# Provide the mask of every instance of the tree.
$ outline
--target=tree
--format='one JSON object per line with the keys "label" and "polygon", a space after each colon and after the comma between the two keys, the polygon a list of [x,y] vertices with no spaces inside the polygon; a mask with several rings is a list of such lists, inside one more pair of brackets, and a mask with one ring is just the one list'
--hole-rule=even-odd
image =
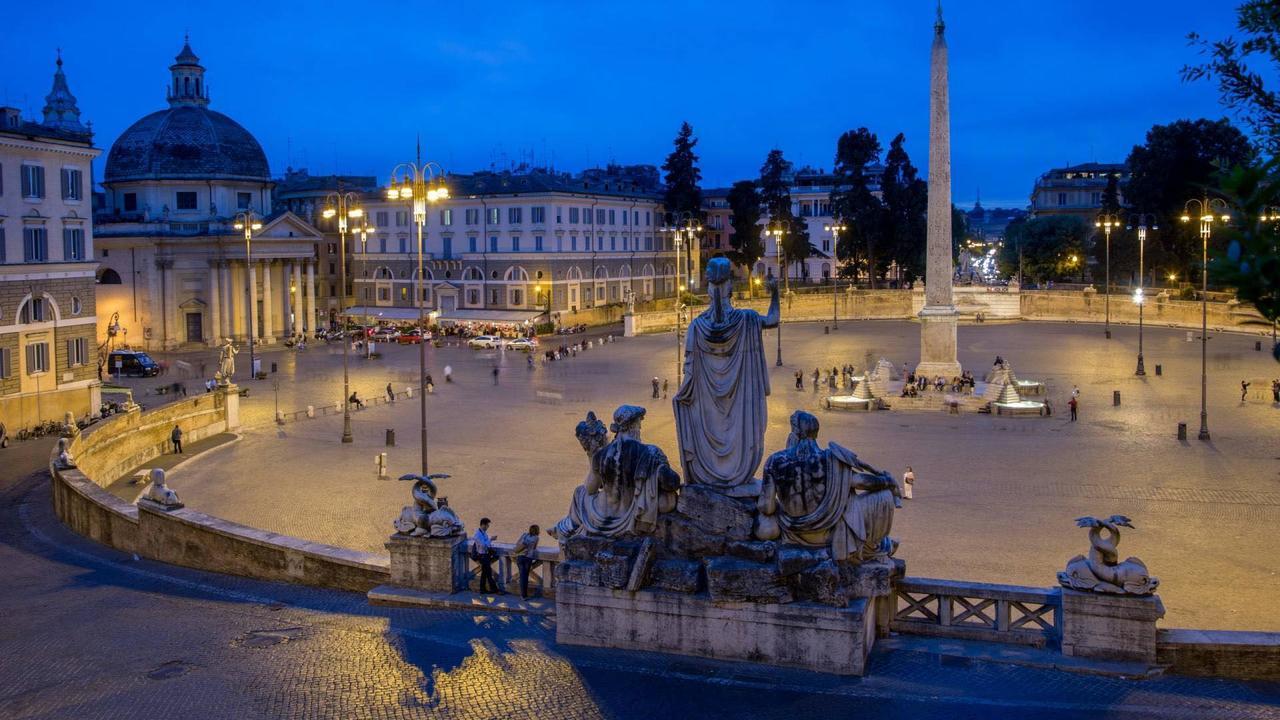
{"label": "tree", "polygon": [[1200,119],[1195,121],[1181,120],[1165,125],[1154,126],[1147,134],[1145,143],[1134,147],[1126,161],[1131,177],[1123,186],[1123,194],[1128,205],[1136,211],[1153,213],[1162,229],[1148,238],[1147,251],[1148,267],[1163,273],[1173,272],[1184,278],[1200,258],[1200,242],[1195,228],[1178,222],[1187,200],[1203,196],[1206,188],[1215,186],[1218,168],[1251,163],[1255,154],[1247,138],[1226,119],[1215,121]]}
{"label": "tree", "polygon": [[674,149],[667,157],[663,166],[666,187],[664,199],[665,211],[677,215],[687,212],[700,217],[702,202],[702,196],[700,186],[701,174],[697,165],[699,157],[693,152],[698,140],[693,135],[692,126],[684,121],[677,136],[673,142]]}
{"label": "tree", "polygon": [[953,265],[962,250],[969,236],[969,223],[967,214],[962,210],[953,204],[951,207],[951,225],[952,257]]}
{"label": "tree", "polygon": [[[1125,229],[1123,224],[1126,220],[1123,207],[1120,200],[1118,175],[1113,173],[1108,176],[1107,184],[1102,194],[1099,215],[1106,214],[1116,216],[1122,223],[1121,228],[1112,230],[1110,246],[1110,265],[1113,282],[1127,274],[1131,275],[1138,270],[1139,257],[1136,236]],[[1092,228],[1092,243],[1090,249],[1091,258],[1104,275],[1107,258],[1107,245],[1104,229],[1098,228],[1095,221]]]}
{"label": "tree", "polygon": [[918,177],[918,171],[911,163],[904,147],[905,137],[900,133],[892,140],[880,182],[884,209],[883,220],[883,234],[889,255],[900,266],[903,277],[910,280],[924,276],[927,244],[927,183]]}
{"label": "tree", "polygon": [[1021,253],[1024,276],[1038,281],[1066,279],[1078,275],[1083,267],[1085,243],[1090,229],[1078,216],[1052,215],[1029,220],[1021,218],[1010,223],[1005,232],[1005,239],[1000,256],[1001,266],[1014,276],[1017,272],[1019,253]]}
{"label": "tree", "polygon": [[[1220,187],[1232,210],[1233,222],[1223,234],[1227,242],[1225,251],[1210,257],[1208,274],[1216,281],[1236,288],[1239,299],[1252,303],[1263,316],[1274,323],[1280,318],[1280,228],[1274,218],[1275,208],[1280,207],[1280,160],[1274,158],[1264,164],[1235,168],[1223,177]],[[1273,346],[1273,356],[1280,362],[1280,344]]]}
{"label": "tree", "polygon": [[761,205],[770,218],[770,227],[783,229],[782,250],[787,267],[781,268],[784,277],[791,263],[802,262],[809,257],[812,250],[806,224],[792,213],[789,187],[792,175],[792,164],[785,159],[780,149],[772,149],[761,168],[760,189]]}
{"label": "tree", "polygon": [[835,178],[830,197],[833,217],[847,227],[835,249],[839,255],[854,258],[856,264],[865,266],[873,289],[877,278],[888,265],[890,254],[884,250],[886,225],[884,204],[871,193],[869,179],[866,171],[867,165],[878,161],[881,150],[881,146],[875,134],[864,127],[843,133],[838,140],[833,171]]}
{"label": "tree", "polygon": [[733,232],[730,236],[730,243],[733,248],[733,259],[747,268],[747,281],[750,286],[752,269],[764,254],[764,249],[759,222],[761,215],[761,197],[755,182],[748,180],[735,182],[726,198],[732,215],[731,224]]}
{"label": "tree", "polygon": [[1184,66],[1181,74],[1185,81],[1217,81],[1221,104],[1235,111],[1253,133],[1261,146],[1273,155],[1280,153],[1280,96],[1264,82],[1262,75],[1250,65],[1251,58],[1270,64],[1269,72],[1273,78],[1280,69],[1280,14],[1274,0],[1248,0],[1237,8],[1237,29],[1246,36],[1242,43],[1230,37],[1212,43],[1192,32],[1188,37],[1191,45],[1199,48],[1206,61],[1200,64]]}

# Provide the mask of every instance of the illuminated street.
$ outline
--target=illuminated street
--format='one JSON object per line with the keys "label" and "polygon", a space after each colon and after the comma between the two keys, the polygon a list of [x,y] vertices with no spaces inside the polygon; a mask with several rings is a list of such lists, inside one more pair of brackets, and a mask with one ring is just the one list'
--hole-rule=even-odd
{"label": "illuminated street", "polygon": [[[1280,552],[1280,476],[1274,439],[1280,430],[1280,410],[1262,393],[1275,366],[1268,353],[1254,351],[1254,338],[1230,333],[1212,335],[1210,417],[1214,440],[1208,446],[1194,440],[1198,395],[1198,343],[1187,343],[1185,330],[1146,329],[1147,377],[1132,376],[1136,328],[1118,327],[1109,343],[1096,325],[1018,323],[960,327],[960,359],[966,368],[987,368],[998,353],[1011,362],[1020,377],[1046,380],[1055,414],[1049,418],[945,414],[940,411],[841,413],[820,410],[819,394],[793,391],[793,370],[851,362],[861,367],[867,352],[900,364],[916,342],[916,325],[898,322],[845,323],[830,337],[816,323],[785,326],[785,367],[773,369],[766,445],[771,451],[785,443],[787,417],[794,408],[814,410],[823,424],[820,439],[842,443],[871,464],[899,475],[911,464],[918,477],[915,494],[893,523],[910,575],[1049,586],[1066,558],[1085,549],[1074,517],[1120,513],[1133,517],[1137,530],[1126,533],[1120,553],[1141,556],[1161,579],[1169,627],[1280,630],[1269,604],[1269,583],[1255,581],[1258,571],[1275,577],[1274,557]],[[438,391],[429,398],[432,471],[452,473],[441,489],[471,528],[481,515],[492,517],[500,540],[510,542],[531,522],[549,526],[561,517],[587,466],[572,429],[589,408],[604,416],[624,402],[649,407],[643,437],[675,454],[670,402],[649,398],[652,375],[675,381],[673,337],[669,334],[625,339],[529,371],[523,354],[443,348],[428,351]],[[169,478],[191,508],[259,528],[366,551],[379,551],[408,495],[406,483],[375,480],[374,454],[387,451],[391,477],[416,469],[417,400],[355,412],[355,445],[339,445],[340,414],[272,427],[271,381],[256,381],[245,405],[244,438],[175,469]],[[340,358],[319,347],[302,354],[271,353],[281,365],[280,408],[290,410],[338,398],[318,396],[340,370]],[[390,347],[384,359],[354,364],[353,385],[365,399],[378,395],[390,379],[399,390],[416,369],[416,347]],[[1081,388],[1080,423],[1067,422],[1066,402],[1073,383]],[[1177,421],[1189,421],[1193,439],[1182,444],[1175,438]],[[1242,406],[1237,384],[1250,378],[1257,392]],[[383,447],[385,428],[397,430],[397,447]],[[453,364],[455,383],[442,383],[444,364]],[[496,388],[488,375],[495,361],[503,370]],[[1112,390],[1121,391],[1122,406],[1112,407]],[[152,387],[158,381],[130,381],[137,387]]]}

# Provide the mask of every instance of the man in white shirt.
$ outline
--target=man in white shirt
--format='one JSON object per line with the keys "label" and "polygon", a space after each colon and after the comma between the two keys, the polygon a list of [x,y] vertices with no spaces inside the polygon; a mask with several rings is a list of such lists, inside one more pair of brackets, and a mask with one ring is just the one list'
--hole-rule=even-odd
{"label": "man in white shirt", "polygon": [[491,521],[486,517],[481,519],[479,526],[472,539],[470,551],[472,559],[480,565],[480,575],[479,592],[483,594],[489,592],[497,594],[504,594],[493,578],[492,566],[495,556],[492,544],[493,539],[488,532]]}

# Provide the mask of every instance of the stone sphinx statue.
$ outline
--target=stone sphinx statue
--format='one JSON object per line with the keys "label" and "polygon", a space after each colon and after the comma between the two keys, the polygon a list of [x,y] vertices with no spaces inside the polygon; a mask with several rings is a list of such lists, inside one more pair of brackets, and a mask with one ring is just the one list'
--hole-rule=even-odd
{"label": "stone sphinx statue", "polygon": [[765,462],[762,493],[757,504],[759,512],[755,534],[760,540],[776,540],[809,547],[830,548],[833,560],[856,563],[892,556],[898,543],[889,537],[895,507],[900,506],[900,488],[892,476],[863,463],[852,451],[832,442],[825,450],[816,443],[819,425],[816,417],[804,411],[797,411],[791,415],[791,429],[787,449],[774,453]]}
{"label": "stone sphinx statue", "polygon": [[577,535],[615,538],[631,534],[652,533],[659,513],[674,510],[681,477],[671,468],[664,453],[657,446],[641,443],[640,427],[647,410],[638,406],[622,405],[615,411],[612,429],[616,436],[607,445],[604,425],[592,412],[577,426],[577,437],[589,457],[590,467],[583,484],[575,490],[568,514],[549,533],[562,542]]}
{"label": "stone sphinx statue", "polygon": [[59,438],[57,446],[58,450],[55,460],[55,464],[58,469],[68,469],[75,468],[76,464],[72,456],[69,451],[69,439],[65,437]]}
{"label": "stone sphinx statue", "polygon": [[66,411],[64,415],[64,420],[61,429],[61,437],[68,438],[73,438],[80,434],[80,429],[76,422],[74,415],[71,411]]}
{"label": "stone sphinx statue", "polygon": [[447,497],[437,498],[438,491],[435,480],[451,477],[447,474],[438,473],[425,476],[414,474],[403,475],[398,479],[415,481],[411,493],[415,504],[403,508],[401,514],[392,524],[399,534],[418,537],[427,536],[439,538],[456,537],[463,535],[465,531],[464,525],[448,505]]}
{"label": "stone sphinx statue", "polygon": [[150,471],[151,484],[142,498],[168,508],[177,508],[182,506],[177,493],[166,485],[165,471],[160,468],[155,468]]}
{"label": "stone sphinx statue", "polygon": [[710,258],[706,272],[711,306],[688,324],[686,337],[683,381],[673,400],[680,457],[686,483],[703,484],[726,491],[751,482],[763,455],[763,441],[767,418],[766,399],[770,391],[761,330],[777,326],[780,314],[777,284],[770,280],[771,302],[766,316],[752,310],[734,308],[731,303],[731,266],[725,257]]}
{"label": "stone sphinx statue", "polygon": [[[1120,537],[1119,527],[1134,528],[1129,518],[1122,515],[1114,515],[1109,518],[1101,519],[1089,516],[1077,518],[1077,526],[1090,528],[1089,535],[1091,546],[1088,556],[1078,555],[1069,561],[1065,570],[1058,573],[1059,582],[1062,586],[1078,590],[1112,594],[1149,595],[1154,593],[1159,584],[1158,578],[1150,576],[1145,564],[1133,556],[1119,563],[1117,548]],[[1107,538],[1102,536],[1103,531],[1107,532]]]}

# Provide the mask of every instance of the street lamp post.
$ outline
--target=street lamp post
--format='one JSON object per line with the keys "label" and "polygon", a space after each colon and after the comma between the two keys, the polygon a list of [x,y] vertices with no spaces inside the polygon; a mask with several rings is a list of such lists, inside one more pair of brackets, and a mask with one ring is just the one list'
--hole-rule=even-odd
{"label": "street lamp post", "polygon": [[[777,255],[779,259],[779,263],[780,271],[783,275],[785,292],[789,295],[789,285],[786,279],[785,261],[783,241],[786,231],[780,224],[766,229],[765,234],[775,238],[777,246]],[[781,336],[782,332],[781,311],[779,309],[779,319],[776,336],[777,340],[777,345],[776,366],[783,366]]]}
{"label": "street lamp post", "polygon": [[833,258],[832,271],[833,303],[833,330],[838,328],[838,316],[837,307],[838,285],[837,279],[838,275],[838,237],[839,233],[844,231],[848,228],[842,223],[836,223],[824,226],[825,231],[831,233]]}
{"label": "street lamp post", "polygon": [[1112,337],[1109,323],[1109,306],[1110,284],[1109,274],[1110,266],[1109,258],[1110,236],[1113,229],[1122,225],[1117,215],[1109,213],[1102,213],[1097,218],[1095,226],[1103,229],[1105,240],[1105,295],[1104,299],[1105,317],[1105,336],[1108,340]]}
{"label": "street lamp post", "polygon": [[340,237],[340,286],[342,290],[338,300],[338,315],[342,322],[343,332],[343,426],[341,442],[348,445],[353,442],[350,412],[349,363],[350,338],[346,337],[347,319],[345,315],[345,299],[347,295],[346,262],[346,239],[349,219],[362,218],[364,214],[358,203],[358,196],[352,192],[344,192],[340,191],[327,196],[322,216],[327,219],[336,219]]}
{"label": "street lamp post", "polygon": [[[261,219],[253,209],[237,213],[232,227],[236,230],[243,231],[246,253],[246,285],[250,284],[252,263],[251,256],[251,247],[252,233],[262,228]],[[255,315],[256,311],[255,303],[245,303],[248,305],[249,319],[247,327],[249,331],[250,369],[251,379],[256,379],[255,344],[254,336],[256,331]],[[256,288],[250,287],[250,299],[256,297]]]}
{"label": "street lamp post", "polygon": [[1136,222],[1139,242],[1139,271],[1138,275],[1139,285],[1134,294],[1134,302],[1139,306],[1139,338],[1136,370],[1134,375],[1145,376],[1145,372],[1143,348],[1144,310],[1145,305],[1144,280],[1145,241],[1147,237],[1148,230],[1158,230],[1155,216],[1147,213],[1134,215],[1129,222]]}
{"label": "street lamp post", "polygon": [[692,244],[696,238],[695,234],[703,230],[697,215],[689,211],[682,211],[678,213],[673,213],[671,225],[659,229],[659,233],[672,233],[677,262],[677,287],[684,293],[684,286],[692,285],[688,279],[690,272],[686,258],[691,255]]}
{"label": "street lamp post", "polygon": [[1190,222],[1195,216],[1199,221],[1199,232],[1202,242],[1202,360],[1200,428],[1198,438],[1204,441],[1211,440],[1207,422],[1207,246],[1211,236],[1212,226],[1216,220],[1226,224],[1230,219],[1225,201],[1218,198],[1203,197],[1190,199],[1185,203],[1184,212],[1180,219],[1185,223]]}
{"label": "street lamp post", "polygon": [[418,260],[417,282],[415,288],[416,303],[419,310],[419,327],[424,336],[423,341],[419,343],[420,372],[418,390],[420,400],[421,438],[421,475],[428,475],[428,444],[426,395],[424,386],[426,373],[426,347],[425,336],[427,325],[423,287],[425,275],[424,243],[424,229],[428,205],[449,198],[449,191],[443,180],[444,172],[438,164],[431,161],[421,162],[419,157],[418,162],[401,164],[393,168],[386,194],[387,199],[406,201],[412,208],[418,236],[417,256]]}

